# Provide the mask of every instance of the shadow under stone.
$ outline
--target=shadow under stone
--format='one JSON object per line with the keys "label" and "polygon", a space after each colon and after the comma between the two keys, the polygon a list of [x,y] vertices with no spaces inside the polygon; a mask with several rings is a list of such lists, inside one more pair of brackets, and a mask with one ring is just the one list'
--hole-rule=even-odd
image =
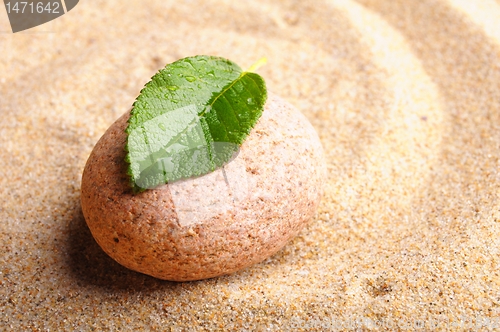
{"label": "shadow under stone", "polygon": [[132,291],[151,290],[159,288],[172,288],[180,283],[166,281],[154,278],[150,276],[127,269],[115,261],[103,251],[94,239],[85,221],[81,208],[79,208],[73,217],[69,225],[68,248],[68,265],[78,285],[81,286],[89,285],[101,287],[107,290],[125,290]]}

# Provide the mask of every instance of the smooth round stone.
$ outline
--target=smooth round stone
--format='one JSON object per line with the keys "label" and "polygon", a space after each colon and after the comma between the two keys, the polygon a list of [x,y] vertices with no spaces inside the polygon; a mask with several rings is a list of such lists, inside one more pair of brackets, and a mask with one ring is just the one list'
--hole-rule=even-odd
{"label": "smooth round stone", "polygon": [[88,160],[83,173],[81,191],[81,203],[85,219],[96,241],[108,255],[127,268],[165,280],[182,281],[203,279],[231,273],[259,262],[274,254],[301,230],[314,215],[320,200],[326,170],[320,141],[313,127],[299,111],[275,95],[270,94],[262,116],[241,147],[238,156],[222,168],[203,176],[177,181],[134,195],[130,188],[124,149],[126,138],[125,130],[129,112],[116,121],[97,143]]}

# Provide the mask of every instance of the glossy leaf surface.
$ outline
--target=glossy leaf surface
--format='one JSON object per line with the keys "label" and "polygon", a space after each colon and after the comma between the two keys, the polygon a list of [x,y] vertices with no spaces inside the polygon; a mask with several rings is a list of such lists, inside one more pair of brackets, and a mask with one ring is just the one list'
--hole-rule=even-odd
{"label": "glossy leaf surface", "polygon": [[206,174],[222,166],[231,160],[261,115],[267,95],[265,83],[260,75],[250,72],[243,72],[239,66],[226,59],[210,56],[196,56],[182,59],[168,65],[153,76],[141,91],[132,108],[127,129],[127,155],[126,160],[129,164],[128,172],[134,191],[138,192],[180,179]]}

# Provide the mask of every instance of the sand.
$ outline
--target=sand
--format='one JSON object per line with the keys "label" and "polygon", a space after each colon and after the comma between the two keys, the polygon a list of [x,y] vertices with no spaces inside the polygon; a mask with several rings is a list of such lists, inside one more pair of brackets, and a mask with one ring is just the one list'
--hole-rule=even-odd
{"label": "sand", "polygon": [[[12,35],[5,10],[0,9],[0,217],[0,330],[146,330],[277,330],[492,330],[500,328],[500,198],[500,0],[412,0],[239,1],[166,1],[128,2],[116,1],[81,1],[71,12],[47,24]],[[198,282],[178,283],[162,281],[128,270],[114,262],[95,243],[83,219],[79,201],[81,173],[94,144],[115,119],[129,109],[141,88],[158,69],[177,59],[198,53],[224,56],[247,68],[264,55],[269,63],[258,71],[266,79],[269,89],[298,107],[317,129],[327,157],[328,169],[323,200],[312,223],[282,250],[264,262],[234,274]]]}

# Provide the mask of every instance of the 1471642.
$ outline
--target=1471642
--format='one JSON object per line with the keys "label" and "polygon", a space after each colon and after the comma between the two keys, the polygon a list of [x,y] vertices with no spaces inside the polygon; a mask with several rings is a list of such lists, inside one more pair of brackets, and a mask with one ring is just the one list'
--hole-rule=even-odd
{"label": "1471642", "polygon": [[13,2],[9,2],[5,3],[6,8],[8,14],[14,13],[19,14],[36,14],[36,13],[40,14],[44,13],[49,14],[60,14],[62,9],[60,6],[60,2],[47,2],[49,3],[40,2],[34,3],[36,2],[18,1]]}

